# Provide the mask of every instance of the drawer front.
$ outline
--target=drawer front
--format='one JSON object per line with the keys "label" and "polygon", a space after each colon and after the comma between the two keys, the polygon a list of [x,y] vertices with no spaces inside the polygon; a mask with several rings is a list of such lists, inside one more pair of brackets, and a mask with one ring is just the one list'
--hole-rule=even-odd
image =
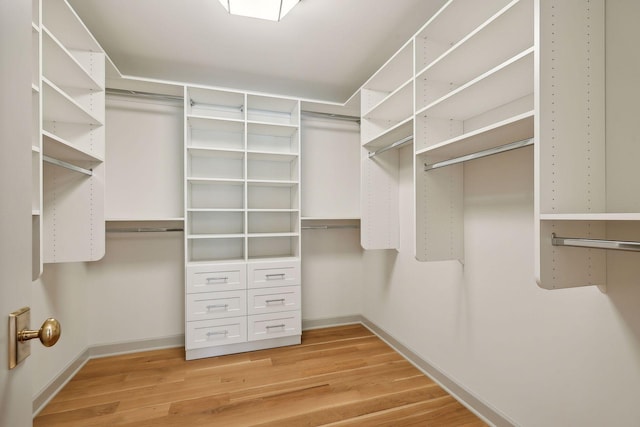
{"label": "drawer front", "polygon": [[188,266],[186,275],[187,293],[192,293],[237,290],[246,289],[246,264],[227,264],[221,265]]}
{"label": "drawer front", "polygon": [[185,346],[187,350],[223,345],[246,342],[247,338],[247,324],[246,317],[229,318],[203,321],[187,322],[186,329]]}
{"label": "drawer front", "polygon": [[204,293],[188,294],[186,297],[186,311],[185,316],[188,321],[202,320],[229,317],[242,316],[247,314],[246,291],[242,290],[240,291],[233,291]]}
{"label": "drawer front", "polygon": [[285,311],[300,310],[301,301],[300,286],[291,286],[289,287],[266,288],[256,289],[251,289],[247,291],[247,300],[248,314],[252,315],[256,314],[271,313]]}
{"label": "drawer front", "polygon": [[248,263],[248,272],[249,276],[248,287],[251,288],[277,287],[285,286],[300,285],[300,261],[282,261],[278,262]]}
{"label": "drawer front", "polygon": [[248,341],[254,341],[296,335],[301,335],[301,319],[299,311],[292,311],[293,312],[269,313],[271,314],[253,315],[248,317]]}

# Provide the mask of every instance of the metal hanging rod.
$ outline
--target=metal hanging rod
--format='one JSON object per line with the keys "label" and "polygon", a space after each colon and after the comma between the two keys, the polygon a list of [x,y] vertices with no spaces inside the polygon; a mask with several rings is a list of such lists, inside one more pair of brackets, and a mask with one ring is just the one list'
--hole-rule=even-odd
{"label": "metal hanging rod", "polygon": [[306,229],[309,230],[317,230],[338,229],[360,229],[360,225],[319,225],[315,226],[304,226],[300,227],[304,230]]}
{"label": "metal hanging rod", "polygon": [[313,118],[320,118],[337,120],[341,121],[354,122],[359,124],[361,120],[359,116],[353,116],[337,114],[320,112],[302,110],[302,117]]}
{"label": "metal hanging rod", "polygon": [[640,252],[640,242],[626,241],[603,240],[597,239],[576,238],[558,237],[552,232],[552,246],[566,246],[588,248],[605,249],[627,251]]}
{"label": "metal hanging rod", "polygon": [[368,152],[368,157],[371,158],[386,151],[397,148],[413,140],[413,135],[411,135],[393,143],[393,144],[390,145],[377,150],[373,152]]}
{"label": "metal hanging rod", "polygon": [[42,156],[43,161],[51,164],[55,165],[77,172],[85,174],[89,176],[93,176],[93,171],[90,169],[86,169],[61,160],[46,156]]}
{"label": "metal hanging rod", "polygon": [[444,161],[431,164],[425,164],[424,171],[428,171],[439,168],[476,159],[485,157],[520,148],[527,146],[532,145],[534,141],[532,137],[524,140],[518,141],[482,151]]}
{"label": "metal hanging rod", "polygon": [[145,227],[143,228],[119,228],[107,229],[106,232],[111,233],[124,233],[155,232],[182,232],[185,230],[182,228],[155,228]]}
{"label": "metal hanging rod", "polygon": [[174,95],[153,93],[140,91],[128,90],[123,89],[107,88],[106,91],[106,95],[111,95],[130,96],[134,97],[154,99],[161,99],[170,101],[174,101],[182,103],[184,98],[180,95]]}
{"label": "metal hanging rod", "polygon": [[[106,94],[110,95],[114,95],[138,97],[153,99],[161,99],[170,101],[183,102],[184,97],[180,95],[172,95],[130,90],[110,88],[106,88]],[[325,118],[337,120],[356,122],[360,123],[360,117],[354,116],[344,115],[302,110],[302,117],[312,117]],[[239,106],[240,110],[242,112],[243,106]],[[194,101],[189,102],[193,105]]]}

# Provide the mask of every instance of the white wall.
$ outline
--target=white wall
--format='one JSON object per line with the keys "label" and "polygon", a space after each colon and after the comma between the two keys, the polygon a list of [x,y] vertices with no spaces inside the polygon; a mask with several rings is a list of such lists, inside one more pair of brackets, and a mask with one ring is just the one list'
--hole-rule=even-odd
{"label": "white wall", "polygon": [[[399,251],[366,252],[364,258],[364,315],[369,319],[483,401],[503,414],[518,426],[640,426],[640,407],[637,402],[640,391],[640,290],[637,284],[639,262],[623,264],[604,293],[595,287],[550,291],[540,289],[533,279],[533,162],[530,148],[471,162],[465,165],[465,267],[456,262],[420,263],[413,259],[412,223],[413,219],[411,148],[401,150],[401,226],[401,246]],[[634,254],[614,255],[629,258]]]}
{"label": "white wall", "polygon": [[37,343],[32,344],[31,368],[33,372],[32,381],[32,389],[34,397],[40,394],[58,375],[72,364],[87,349],[90,331],[87,321],[90,315],[87,305],[88,286],[90,279],[87,274],[86,263],[64,263],[60,264],[45,264],[43,272],[40,278],[31,284],[31,324],[32,328],[38,328],[47,317],[54,317],[60,322],[62,331],[60,339],[55,346],[47,348]]}

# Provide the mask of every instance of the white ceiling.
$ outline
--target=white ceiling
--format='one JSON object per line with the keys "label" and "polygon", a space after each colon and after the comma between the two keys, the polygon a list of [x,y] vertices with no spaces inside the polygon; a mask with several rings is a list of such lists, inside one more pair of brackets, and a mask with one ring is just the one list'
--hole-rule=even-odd
{"label": "white ceiling", "polygon": [[445,0],[303,0],[280,23],[228,15],[218,0],[68,0],[100,43],[121,73],[125,75],[254,91],[332,102],[344,102],[444,4]]}

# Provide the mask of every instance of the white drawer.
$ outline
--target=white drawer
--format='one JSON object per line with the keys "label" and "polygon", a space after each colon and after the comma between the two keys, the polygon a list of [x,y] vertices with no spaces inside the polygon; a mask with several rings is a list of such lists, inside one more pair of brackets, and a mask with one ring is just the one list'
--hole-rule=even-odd
{"label": "white drawer", "polygon": [[301,299],[300,286],[290,286],[288,287],[249,289],[247,292],[247,299],[248,315],[258,314],[296,310],[300,310]]}
{"label": "white drawer", "polygon": [[300,261],[278,261],[276,262],[270,262],[248,263],[248,287],[252,288],[275,287],[300,285]]}
{"label": "white drawer", "polygon": [[188,350],[208,347],[246,342],[247,338],[247,324],[246,317],[234,317],[230,318],[203,321],[187,322],[186,327],[185,347]]}
{"label": "white drawer", "polygon": [[186,309],[185,318],[189,321],[212,319],[227,317],[242,316],[247,314],[246,291],[243,290],[239,291],[233,291],[190,294],[186,295]]}
{"label": "white drawer", "polygon": [[237,264],[201,265],[187,267],[186,282],[187,293],[239,290],[246,289],[246,264],[241,263]]}
{"label": "white drawer", "polygon": [[248,341],[254,341],[296,335],[301,335],[301,319],[299,310],[290,312],[272,313],[266,314],[248,316]]}

